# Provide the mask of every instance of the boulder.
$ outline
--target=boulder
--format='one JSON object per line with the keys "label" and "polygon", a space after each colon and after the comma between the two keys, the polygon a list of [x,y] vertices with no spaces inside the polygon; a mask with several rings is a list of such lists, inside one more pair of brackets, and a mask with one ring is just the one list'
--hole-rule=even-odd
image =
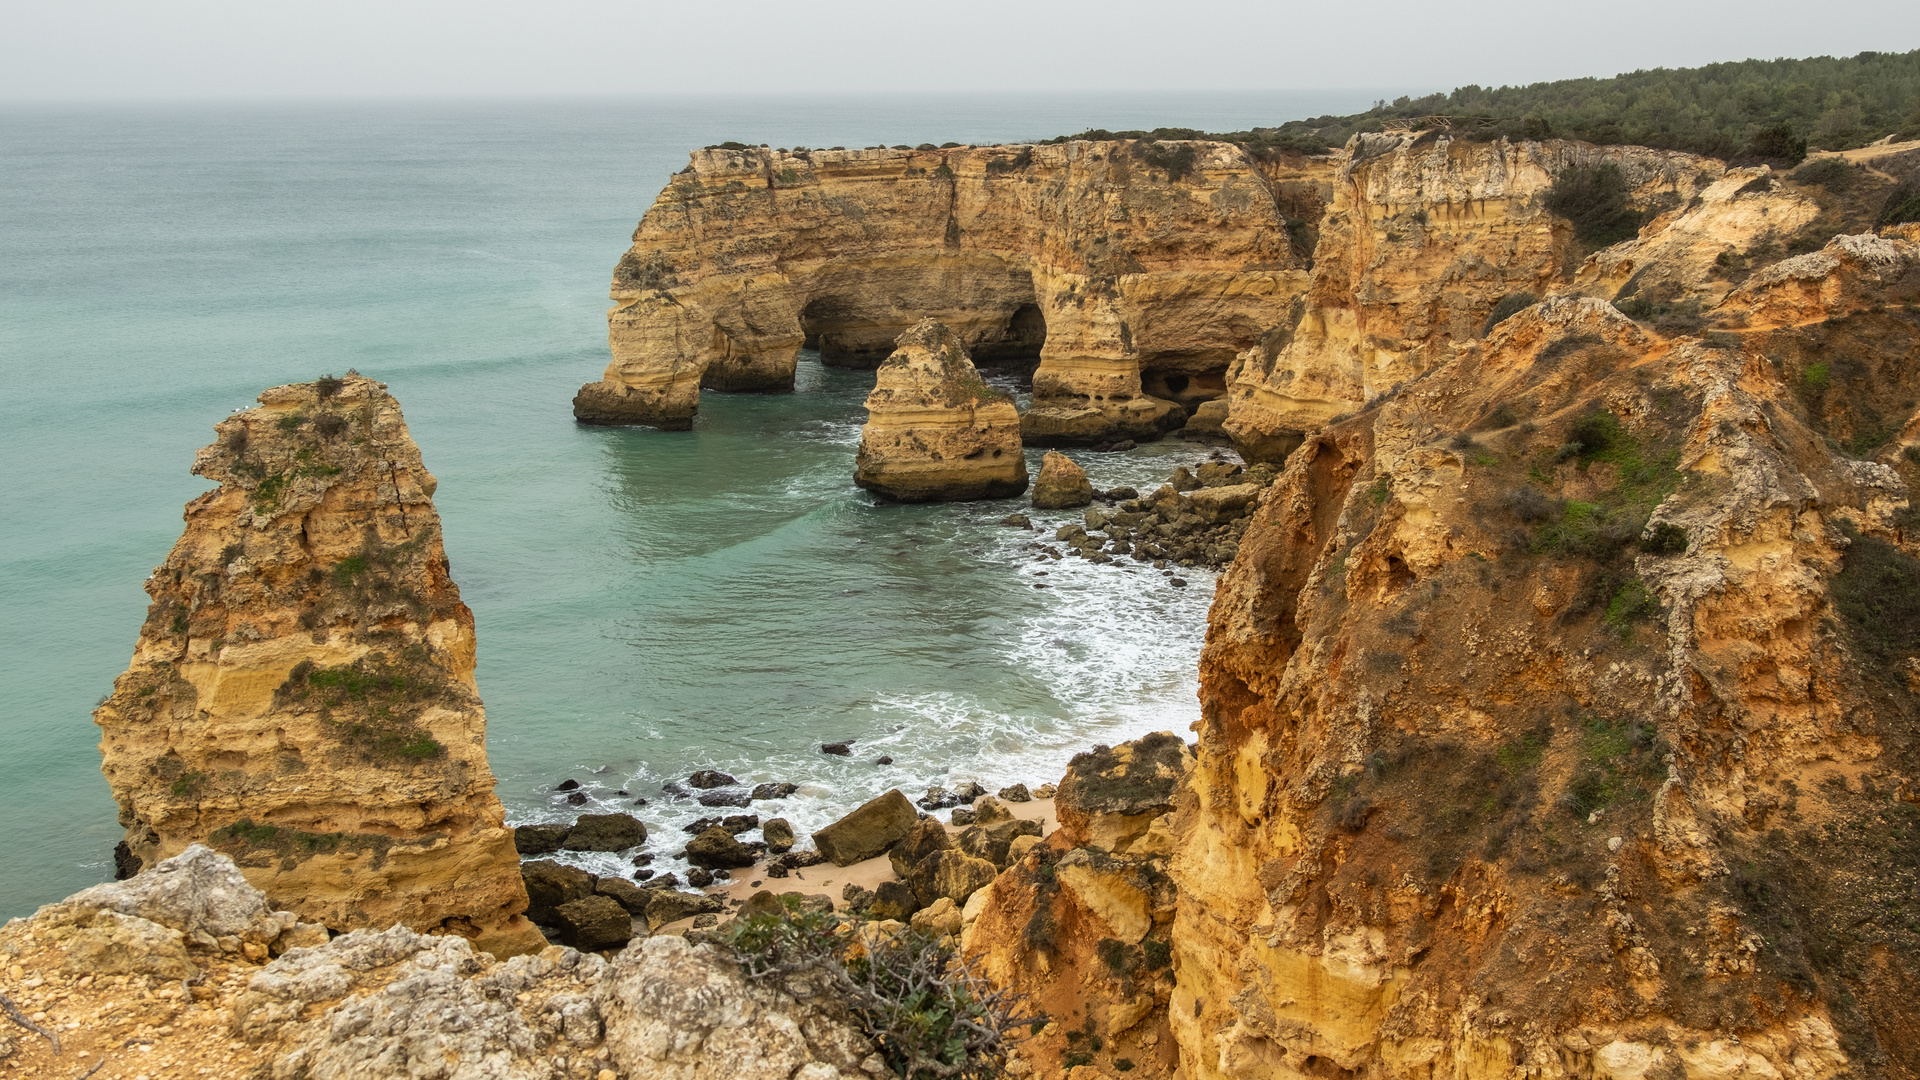
{"label": "boulder", "polygon": [[581,869],[549,860],[540,860],[521,864],[521,871],[529,899],[527,917],[536,922],[550,922],[556,909],[564,904],[592,894],[598,879],[595,875]]}
{"label": "boulder", "polygon": [[682,892],[671,889],[660,889],[650,898],[647,911],[647,920],[650,932],[655,932],[665,925],[702,914],[712,914],[724,911],[725,905],[721,897]]}
{"label": "boulder", "polygon": [[66,968],[84,975],[149,975],[171,980],[186,979],[200,972],[189,960],[184,933],[137,916],[102,910],[95,913],[90,923],[74,931],[65,941]]}
{"label": "boulder", "polygon": [[555,786],[552,790],[559,791],[570,791],[578,789],[581,786],[577,780],[573,779],[567,779]]}
{"label": "boulder", "polygon": [[1187,466],[1179,466],[1168,483],[1178,492],[1184,493],[1200,489],[1204,486],[1200,479]]}
{"label": "boulder", "polygon": [[698,770],[690,775],[686,781],[687,785],[696,789],[706,790],[721,787],[737,785],[738,781],[731,775],[715,770]]}
{"label": "boulder", "polygon": [[922,810],[931,811],[959,805],[964,801],[958,794],[939,786],[928,787],[926,794],[915,802]]}
{"label": "boulder", "polygon": [[1000,523],[1006,526],[1027,529],[1032,527],[1031,521],[1026,515],[1017,513],[1009,515],[1002,519]]}
{"label": "boulder", "polygon": [[756,785],[751,791],[751,800],[764,800],[785,799],[797,791],[797,784],[782,782],[776,783],[770,782]]}
{"label": "boulder", "polygon": [[1184,742],[1171,733],[1160,732],[1111,748],[1101,747],[1075,756],[1060,784],[1054,805],[1062,828],[1074,846],[1090,846],[1122,854],[1147,833],[1154,819],[1172,811],[1174,796],[1192,766],[1192,754]]}
{"label": "boulder", "polygon": [[636,847],[645,842],[648,834],[645,825],[630,815],[622,813],[581,815],[568,834],[563,844],[564,850],[612,852]]}
{"label": "boulder", "polygon": [[967,854],[962,850],[949,849],[933,853],[916,866],[908,882],[920,907],[931,905],[938,897],[946,897],[962,905],[973,892],[991,883],[999,871],[992,862]]}
{"label": "boulder", "polygon": [[851,756],[851,740],[846,742],[826,743],[821,745],[821,753],[837,756]]}
{"label": "boulder", "polygon": [[556,908],[552,921],[559,929],[566,944],[582,951],[595,951],[623,947],[633,937],[631,917],[627,909],[611,897],[596,894],[571,901]]}
{"label": "boulder", "polygon": [[612,898],[628,911],[630,915],[645,918],[651,900],[656,894],[655,890],[644,889],[624,879],[615,877],[603,877],[598,880],[594,889],[595,894]]}
{"label": "boulder", "polygon": [[921,906],[917,899],[917,894],[909,883],[901,881],[887,881],[879,884],[873,892],[872,899],[865,905],[865,914],[868,919],[906,921]]}
{"label": "boulder", "polygon": [[1256,507],[1263,488],[1258,484],[1244,483],[1232,485],[1206,488],[1195,492],[1189,497],[1193,511],[1209,524],[1222,524],[1251,514]]}
{"label": "boulder", "polygon": [[1065,455],[1056,451],[1049,451],[1043,456],[1041,472],[1033,487],[1033,505],[1040,509],[1059,509],[1080,507],[1090,505],[1093,497],[1093,488],[1084,470]]}
{"label": "boulder", "polygon": [[1015,803],[1024,803],[1032,800],[1032,794],[1024,784],[1016,784],[1003,788],[998,793],[998,798],[1004,802]]}
{"label": "boulder", "polygon": [[883,795],[871,800],[839,820],[813,834],[814,843],[819,852],[838,866],[846,866],[881,854],[905,836],[919,819],[914,807],[898,789],[892,789]]}
{"label": "boulder", "polygon": [[958,784],[953,791],[962,803],[970,803],[986,794],[986,791],[978,782],[968,781]]}
{"label": "boulder", "polygon": [[1023,859],[1033,848],[1044,842],[1040,835],[1024,835],[1015,837],[1009,846],[1008,857],[1008,866]]}
{"label": "boulder", "polygon": [[953,810],[950,818],[951,824],[957,827],[970,826],[976,823],[975,811],[970,807],[958,807]]}
{"label": "boulder", "polygon": [[961,831],[954,844],[962,851],[990,862],[998,869],[1005,869],[1011,862],[1010,847],[1016,838],[1024,836],[1039,837],[1042,832],[1039,822],[1028,819],[1005,819],[989,825],[977,825]]}
{"label": "boulder", "polygon": [[991,796],[982,796],[974,803],[975,820],[976,824],[985,825],[996,822],[1010,820],[1013,816],[1012,812],[999,800]]}
{"label": "boulder", "polygon": [[784,916],[787,910],[778,896],[767,890],[759,890],[752,894],[748,899],[736,912],[736,917],[744,919],[756,916]]}
{"label": "boulder", "polygon": [[512,832],[516,851],[523,856],[546,854],[559,850],[573,827],[566,824],[536,824],[515,827]]}
{"label": "boulder", "polygon": [[751,803],[752,796],[746,791],[713,791],[698,796],[697,800],[703,807],[748,807]]}
{"label": "boulder", "polygon": [[770,852],[777,855],[786,853],[793,847],[796,838],[791,823],[783,818],[772,818],[761,825],[762,836],[766,843]]}
{"label": "boulder", "polygon": [[1028,479],[1020,433],[1020,418],[1010,396],[984,384],[958,335],[939,321],[924,319],[896,339],[896,350],[879,367],[874,388],[865,402],[869,414],[856,458],[855,484],[886,500],[909,502],[953,501],[1015,497],[1026,490]]}
{"label": "boulder", "polygon": [[755,861],[754,853],[723,827],[715,826],[704,831],[688,843],[685,856],[687,861],[697,867],[708,869],[752,866]]}
{"label": "boulder", "polygon": [[1228,417],[1229,403],[1223,398],[1201,403],[1181,431],[1180,437],[1186,441],[1228,444],[1232,441],[1224,426]]}
{"label": "boulder", "polygon": [[932,904],[913,914],[909,924],[915,929],[936,938],[958,934],[963,926],[963,909],[947,897],[941,897]]}
{"label": "boulder", "polygon": [[687,884],[697,888],[705,888],[712,885],[715,880],[715,872],[699,867],[695,867],[687,872]]}
{"label": "boulder", "polygon": [[888,854],[890,863],[896,876],[905,879],[923,859],[937,851],[946,850],[951,846],[946,829],[936,820],[928,819],[917,822],[909,833],[890,848]]}
{"label": "boulder", "polygon": [[1245,471],[1241,465],[1225,461],[1208,461],[1199,465],[1196,470],[1197,478],[1205,488],[1227,487],[1242,482],[1242,477]]}

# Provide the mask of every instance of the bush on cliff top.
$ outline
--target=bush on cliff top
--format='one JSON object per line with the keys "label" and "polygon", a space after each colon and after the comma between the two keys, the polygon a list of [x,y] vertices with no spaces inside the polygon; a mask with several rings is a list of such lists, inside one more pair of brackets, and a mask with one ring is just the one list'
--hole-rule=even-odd
{"label": "bush on cliff top", "polygon": [[1354,133],[1383,131],[1390,122],[1420,129],[1441,122],[1463,136],[1479,139],[1571,138],[1604,145],[1633,144],[1778,165],[1796,164],[1809,144],[1820,149],[1853,149],[1893,133],[1909,139],[1920,135],[1920,50],[1902,53],[1864,52],[1852,57],[1732,61],[1694,68],[1642,70],[1606,78],[1581,78],[1494,88],[1470,85],[1445,93],[1379,102],[1363,113],[1324,116],[1218,135],[1189,129],[1114,132],[1098,129],[1050,140],[1197,139],[1235,142],[1257,156],[1322,152],[1343,145]]}

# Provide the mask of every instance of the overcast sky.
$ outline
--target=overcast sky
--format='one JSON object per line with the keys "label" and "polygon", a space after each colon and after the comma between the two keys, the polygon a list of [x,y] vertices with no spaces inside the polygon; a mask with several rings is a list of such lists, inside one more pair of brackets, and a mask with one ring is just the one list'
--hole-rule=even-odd
{"label": "overcast sky", "polygon": [[0,99],[296,98],[476,95],[1199,89],[1492,85],[1745,58],[1910,50],[1920,46],[1920,3],[1913,0],[1754,0],[1707,4],[1688,0],[1312,3],[1265,0],[981,0],[942,4],[856,0],[614,2],[575,0],[0,0]]}

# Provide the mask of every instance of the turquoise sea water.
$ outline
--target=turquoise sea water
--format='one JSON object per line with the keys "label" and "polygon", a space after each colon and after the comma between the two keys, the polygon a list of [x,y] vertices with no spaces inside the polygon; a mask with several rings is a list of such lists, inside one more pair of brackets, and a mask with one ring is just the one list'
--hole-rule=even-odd
{"label": "turquoise sea water", "polygon": [[[601,101],[329,105],[0,108],[0,815],[0,918],[19,914],[109,876],[117,828],[89,713],[127,663],[147,601],[140,584],[178,537],[181,505],[207,487],[187,471],[215,421],[268,386],[353,368],[389,383],[434,474],[453,572],[477,618],[491,759],[510,821],[563,819],[549,788],[573,776],[609,806],[618,787],[655,799],[641,817],[668,826],[695,815],[659,799],[660,783],[702,766],[805,785],[778,809],[804,831],[890,786],[1052,780],[1078,748],[1189,724],[1211,578],[1193,572],[1184,591],[1149,570],[1033,562],[1026,535],[994,524],[1019,504],[877,507],[850,482],[869,374],[804,365],[793,396],[706,396],[692,433],[576,427],[569,398],[605,366],[606,284],[638,218],[690,148],[727,139],[788,145],[1006,141],[1101,127],[1179,125],[1221,130],[1361,107],[1387,90],[1313,95]],[[1203,451],[1174,441],[1119,455],[1080,455],[1099,485],[1156,483]],[[819,742],[857,739],[852,759],[824,758]]]}

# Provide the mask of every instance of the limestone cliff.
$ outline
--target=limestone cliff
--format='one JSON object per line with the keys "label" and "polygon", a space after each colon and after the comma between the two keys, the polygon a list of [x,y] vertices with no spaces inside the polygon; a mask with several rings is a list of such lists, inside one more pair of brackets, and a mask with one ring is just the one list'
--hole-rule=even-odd
{"label": "limestone cliff", "polygon": [[1034,406],[1022,423],[1029,443],[1070,444],[1155,436],[1184,422],[1184,408],[1220,394],[1225,365],[1275,322],[1270,312],[1304,287],[1305,276],[1269,182],[1240,148],[1220,143],[1075,142],[1056,145],[904,150],[710,150],[697,152],[647,211],[615,273],[608,333],[613,356],[602,380],[582,388],[574,412],[582,421],[684,428],[692,421],[701,385],[724,390],[790,390],[797,350],[812,341],[828,363],[870,366],[887,355],[896,336],[927,317],[950,326],[978,360],[1038,358]]}
{"label": "limestone cliff", "polygon": [[928,318],[899,336],[894,353],[881,365],[865,405],[869,413],[856,459],[856,484],[887,499],[914,502],[1005,498],[1020,495],[1028,485],[1017,412],[1009,395],[986,386],[956,334],[944,325]]}
{"label": "limestone cliff", "polygon": [[[1674,231],[1691,215],[1740,218],[1752,196],[1791,217],[1793,196],[1682,171],[1688,209],[1570,277],[1628,281],[1655,262],[1678,296],[1723,295],[1691,322],[1660,331],[1598,297],[1569,295],[1527,307],[1474,340],[1493,293],[1557,271],[1553,223],[1513,220],[1519,183],[1540,159],[1405,145],[1377,161],[1355,161],[1351,191],[1376,190],[1376,169],[1483,162],[1503,170],[1453,211],[1473,229],[1510,228],[1509,259],[1456,288],[1451,272],[1363,287],[1286,345],[1250,400],[1308,433],[1260,509],[1215,597],[1204,654],[1199,758],[1173,823],[1175,987],[1168,1013],[1186,1078],[1317,1076],[1920,1076],[1920,929],[1909,916],[1920,877],[1920,568],[1909,500],[1920,436],[1920,245],[1891,236],[1851,235],[1718,286],[1687,269],[1741,238],[1730,225],[1709,245]],[[1281,371],[1308,379],[1311,335],[1356,362],[1324,366],[1319,405],[1282,393]],[[1383,310],[1422,348],[1368,352]],[[1366,397],[1374,375],[1402,382],[1398,395]],[[1350,231],[1356,246],[1381,243],[1379,223]]]}
{"label": "limestone cliff", "polygon": [[220,485],[186,505],[184,534],[146,584],[152,602],[130,666],[94,716],[102,731],[103,771],[119,804],[130,856],[146,868],[201,842],[228,854],[275,903],[337,931],[399,923],[423,931],[458,934],[501,956],[536,950],[545,943],[521,914],[528,902],[485,752],[485,716],[474,685],[475,623],[451,578],[431,497],[435,487],[395,402],[381,383],[351,375],[270,389],[255,407],[217,424],[218,441],[199,452],[193,471]]}
{"label": "limestone cliff", "polygon": [[1526,291],[1544,296],[1581,265],[1572,225],[1547,207],[1545,198],[1556,176],[1573,167],[1616,166],[1642,201],[1659,196],[1680,206],[1725,171],[1719,163],[1684,154],[1633,147],[1599,147],[1565,141],[1476,143],[1432,132],[1356,136],[1345,152],[1319,229],[1311,283],[1289,311],[1275,313],[1274,325],[1258,345],[1239,355],[1227,376],[1232,388],[1226,428],[1244,454],[1277,461],[1298,444],[1302,435],[1444,362],[1452,345],[1473,342],[1499,299]]}

